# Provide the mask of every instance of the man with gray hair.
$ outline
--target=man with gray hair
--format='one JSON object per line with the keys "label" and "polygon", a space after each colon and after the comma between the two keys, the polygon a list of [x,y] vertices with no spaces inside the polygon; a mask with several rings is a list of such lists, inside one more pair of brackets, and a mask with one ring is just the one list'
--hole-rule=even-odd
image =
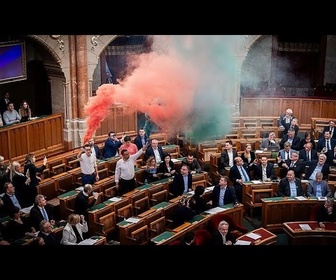
{"label": "man with gray hair", "polygon": [[332,195],[331,189],[330,188],[328,184],[324,179],[323,181],[323,173],[319,171],[320,172],[317,172],[315,177],[316,179],[312,181],[309,181],[309,183],[307,187],[307,196],[310,197],[331,197]]}

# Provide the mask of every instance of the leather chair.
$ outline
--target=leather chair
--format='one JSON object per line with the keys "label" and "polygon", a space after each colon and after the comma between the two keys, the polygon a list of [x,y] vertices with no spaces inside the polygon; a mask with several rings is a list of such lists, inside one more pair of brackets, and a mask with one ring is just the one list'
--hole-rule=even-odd
{"label": "leather chair", "polygon": [[229,230],[236,238],[248,232],[248,229],[242,225],[237,224],[229,214],[219,213],[215,215],[210,219],[209,228],[210,233],[214,233],[218,228],[218,224],[223,220],[227,221],[229,224]]}

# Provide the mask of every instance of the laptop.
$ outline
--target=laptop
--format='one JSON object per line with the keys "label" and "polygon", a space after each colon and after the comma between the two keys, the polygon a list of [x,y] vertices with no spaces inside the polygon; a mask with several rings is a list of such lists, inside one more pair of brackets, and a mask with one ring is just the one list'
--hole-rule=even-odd
{"label": "laptop", "polygon": [[278,152],[279,151],[279,147],[275,146],[268,146],[267,151],[272,152]]}

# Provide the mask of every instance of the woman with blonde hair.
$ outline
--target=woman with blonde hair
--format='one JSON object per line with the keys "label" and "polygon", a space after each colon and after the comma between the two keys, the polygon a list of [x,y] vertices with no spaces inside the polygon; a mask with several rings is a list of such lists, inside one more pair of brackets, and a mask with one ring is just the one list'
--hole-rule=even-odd
{"label": "woman with blonde hair", "polygon": [[20,105],[19,112],[19,113],[21,117],[21,122],[27,121],[31,119],[32,115],[31,109],[27,101],[25,100],[23,100]]}
{"label": "woman with blonde hair", "polygon": [[157,174],[157,164],[156,160],[154,156],[151,156],[147,159],[146,164],[146,169],[145,178],[149,184],[160,179],[160,174]]}
{"label": "woman with blonde hair", "polygon": [[59,242],[63,245],[76,245],[85,239],[83,235],[83,233],[87,233],[88,231],[88,225],[86,221],[84,216],[73,213],[72,213],[68,216],[67,223],[63,229],[61,242]]}

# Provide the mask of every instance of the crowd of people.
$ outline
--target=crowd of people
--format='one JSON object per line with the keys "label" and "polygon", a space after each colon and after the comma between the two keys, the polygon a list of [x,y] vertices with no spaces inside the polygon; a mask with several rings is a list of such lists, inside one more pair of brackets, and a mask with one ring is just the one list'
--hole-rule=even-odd
{"label": "crowd of people", "polygon": [[[192,189],[192,176],[204,171],[193,154],[186,154],[181,163],[181,167],[177,170],[170,154],[165,152],[157,139],[149,140],[144,129],[140,128],[138,134],[133,140],[125,134],[119,140],[113,131],[109,132],[103,150],[96,145],[93,138],[89,139],[80,150],[77,156],[82,174],[82,189],[77,195],[73,212],[64,220],[56,221],[54,210],[43,195],[37,193],[37,186],[41,180],[39,176],[47,166],[47,158],[45,157],[41,166],[35,166],[36,158],[34,154],[27,154],[23,167],[16,160],[6,165],[4,157],[0,156],[0,182],[3,194],[0,200],[0,217],[10,217],[9,227],[1,228],[0,244],[10,244],[28,235],[37,238],[35,244],[60,244],[67,245],[78,244],[88,237],[88,210],[96,204],[99,195],[93,191],[93,184],[100,179],[97,166],[97,161],[105,158],[118,157],[114,174],[115,184],[119,197],[135,189],[138,184],[135,179],[135,167],[141,158],[145,175],[145,183],[149,184],[164,178],[172,178],[169,190],[170,198],[182,197],[174,216],[174,225],[178,226],[195,216],[211,208],[232,204],[236,208],[245,202],[242,200],[244,183],[253,180],[268,181],[276,181],[278,185],[276,196],[291,197],[306,195],[310,197],[329,197],[317,219],[322,226],[325,219],[322,212],[327,210],[328,221],[334,219],[331,199],[335,196],[327,182],[331,166],[336,166],[336,141],[334,131],[335,122],[331,120],[322,133],[322,137],[316,141],[309,132],[302,139],[298,136],[299,128],[297,119],[293,117],[292,110],[288,109],[280,119],[279,125],[284,127],[284,133],[279,140],[273,132],[261,140],[260,147],[262,151],[277,152],[276,162],[272,163],[266,155],[258,156],[250,143],[246,145],[244,151],[236,151],[231,140],[226,141],[218,162],[218,181],[214,183],[210,200],[204,201],[205,186],[199,185]],[[213,244],[232,245],[236,241],[230,234],[228,223],[224,220],[219,223],[217,232],[213,236]],[[61,237],[56,236],[53,231],[61,222],[63,226]],[[193,245],[193,237],[188,235],[182,242],[186,245]],[[303,192],[302,179],[308,180],[307,193]],[[280,167],[280,177],[275,176],[275,163]],[[21,111],[20,117],[30,117],[29,113]],[[20,210],[29,207],[29,216]],[[22,105],[27,109],[27,104],[25,100]],[[89,202],[89,196],[94,197]],[[8,102],[9,109],[12,103]],[[188,194],[193,191],[193,196]]]}

